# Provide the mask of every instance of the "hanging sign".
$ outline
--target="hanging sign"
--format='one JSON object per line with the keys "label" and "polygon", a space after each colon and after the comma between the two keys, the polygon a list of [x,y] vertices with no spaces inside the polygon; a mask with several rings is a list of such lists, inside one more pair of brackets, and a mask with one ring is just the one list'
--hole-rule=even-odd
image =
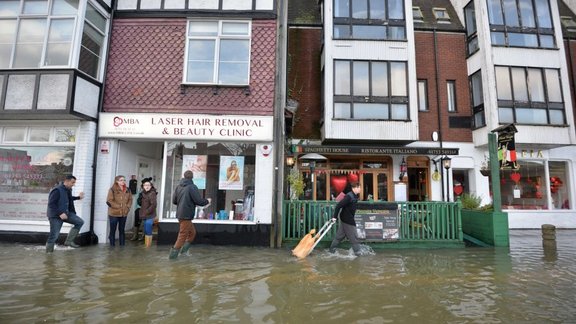
{"label": "hanging sign", "polygon": [[509,124],[495,129],[492,131],[497,132],[498,136],[497,145],[498,158],[501,171],[502,170],[518,170],[519,166],[517,162],[517,156],[515,146],[515,133],[517,133],[517,129],[513,124]]}

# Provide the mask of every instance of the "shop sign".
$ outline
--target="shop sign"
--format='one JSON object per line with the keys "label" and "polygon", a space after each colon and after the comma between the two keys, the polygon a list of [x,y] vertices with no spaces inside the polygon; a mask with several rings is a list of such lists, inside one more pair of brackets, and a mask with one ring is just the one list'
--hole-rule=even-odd
{"label": "shop sign", "polygon": [[372,241],[395,240],[399,238],[398,204],[373,203],[375,204],[359,204],[355,215],[355,219],[358,239]]}
{"label": "shop sign", "polygon": [[347,154],[372,155],[390,155],[394,154],[407,155],[458,155],[459,149],[457,148],[438,148],[416,147],[391,147],[369,146],[316,146],[312,145],[308,146],[300,145],[292,145],[292,153],[302,153]]}
{"label": "shop sign", "polygon": [[498,154],[498,158],[501,170],[518,170],[519,166],[517,162],[517,157],[515,145],[515,133],[518,133],[517,128],[512,124],[499,127],[493,130],[493,132],[497,132],[498,137],[497,142],[498,147],[497,150]]}
{"label": "shop sign", "polygon": [[217,115],[140,113],[99,113],[99,137],[104,138],[160,139],[165,140],[174,139],[220,141],[273,141],[273,116]]}

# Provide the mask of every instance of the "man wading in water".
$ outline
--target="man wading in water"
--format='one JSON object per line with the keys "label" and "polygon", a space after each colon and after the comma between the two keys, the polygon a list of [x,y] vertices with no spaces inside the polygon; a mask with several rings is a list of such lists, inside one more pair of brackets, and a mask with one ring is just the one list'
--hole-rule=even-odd
{"label": "man wading in water", "polygon": [[333,240],[329,249],[331,253],[334,253],[337,246],[344,238],[348,238],[348,239],[352,245],[353,250],[356,255],[359,255],[360,249],[360,245],[356,235],[356,224],[354,218],[357,207],[358,198],[361,190],[361,185],[357,182],[352,182],[351,184],[352,190],[346,194],[342,200],[336,205],[333,216],[334,222],[339,216],[340,222],[336,235]]}

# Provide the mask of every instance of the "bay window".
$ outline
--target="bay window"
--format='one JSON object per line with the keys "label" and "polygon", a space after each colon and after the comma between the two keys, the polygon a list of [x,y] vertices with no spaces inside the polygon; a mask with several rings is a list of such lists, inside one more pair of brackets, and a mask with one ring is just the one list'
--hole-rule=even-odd
{"label": "bay window", "polygon": [[404,12],[404,0],[334,0],[334,39],[358,39],[381,40],[406,40],[406,26]]}
{"label": "bay window", "polygon": [[562,125],[566,123],[565,118],[564,103],[560,80],[559,70],[527,67],[519,67],[495,66],[498,97],[499,122],[503,124],[509,123],[551,125]]}
{"label": "bay window", "polygon": [[366,61],[334,60],[334,119],[405,120],[409,120],[408,103],[407,68],[406,62],[381,61]]}
{"label": "bay window", "polygon": [[487,0],[488,13],[490,25],[492,44],[496,45],[516,47],[526,47],[555,48],[554,32],[552,21],[550,8],[548,0]]}

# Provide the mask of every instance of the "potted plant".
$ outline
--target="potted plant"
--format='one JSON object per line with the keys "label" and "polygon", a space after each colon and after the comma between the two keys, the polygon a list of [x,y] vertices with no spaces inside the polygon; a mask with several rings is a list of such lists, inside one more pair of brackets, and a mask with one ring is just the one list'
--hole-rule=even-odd
{"label": "potted plant", "polygon": [[480,173],[484,176],[489,176],[490,174],[490,161],[484,155],[484,160],[482,161],[480,169]]}

